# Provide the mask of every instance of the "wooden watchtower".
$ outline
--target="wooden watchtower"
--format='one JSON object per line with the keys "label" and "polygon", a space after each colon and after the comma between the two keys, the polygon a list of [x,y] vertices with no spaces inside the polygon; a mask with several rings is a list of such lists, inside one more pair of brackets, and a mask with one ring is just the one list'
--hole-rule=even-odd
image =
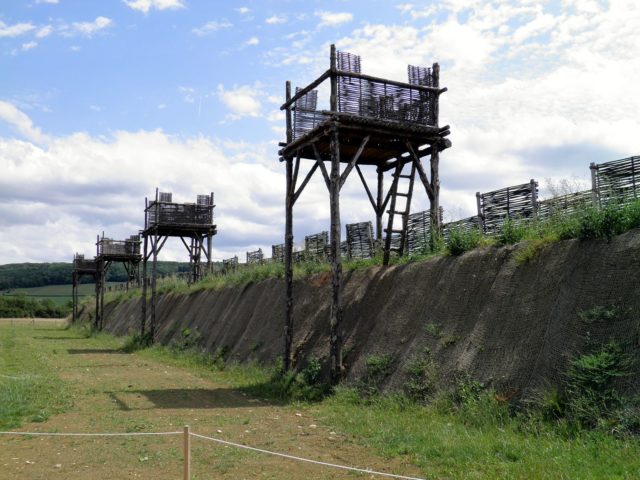
{"label": "wooden watchtower", "polygon": [[102,237],[98,236],[96,244],[97,252],[95,259],[96,265],[96,308],[95,325],[97,329],[102,329],[104,320],[103,310],[104,306],[104,297],[106,281],[106,275],[109,268],[114,262],[118,263],[122,263],[127,273],[127,290],[134,281],[139,285],[140,281],[139,266],[142,259],[140,251],[141,240],[139,235],[131,235],[127,240],[116,240],[105,237],[103,232]]}
{"label": "wooden watchtower", "polygon": [[[72,322],[76,321],[78,317],[78,290],[81,278],[84,276],[89,276],[96,279],[97,275],[97,263],[95,259],[85,259],[84,254],[75,253],[73,261],[72,284]],[[97,282],[96,283],[96,296],[98,295]]]}
{"label": "wooden watchtower", "polygon": [[[388,213],[384,241],[384,263],[388,265],[390,254],[394,249],[401,256],[406,244],[407,223],[415,179],[417,173],[430,201],[432,232],[440,231],[439,202],[439,153],[452,145],[445,137],[450,134],[449,126],[439,126],[439,95],[447,89],[440,87],[438,63],[429,68],[408,66],[408,82],[400,82],[362,74],[360,57],[344,52],[337,52],[333,44],[330,53],[330,68],[308,86],[299,89],[292,95],[290,82],[286,82],[286,101],[280,108],[286,111],[286,143],[281,143],[280,160],[286,162],[286,215],[285,238],[286,317],[284,367],[289,369],[293,329],[292,304],[293,206],[315,172],[320,171],[329,193],[331,223],[329,236],[332,285],[332,298],[330,318],[330,362],[332,381],[337,382],[341,375],[341,289],[342,270],[340,244],[341,240],[340,191],[350,173],[355,169],[376,215],[376,237],[380,242],[383,237],[383,214]],[[329,83],[329,110],[318,110],[318,89],[325,82]],[[360,167],[374,167],[377,175],[377,188],[372,192]],[[306,158],[315,163],[303,180],[298,184],[299,163]],[[390,187],[385,192],[384,179],[387,172],[391,175]],[[429,158],[430,168],[428,174],[422,163],[423,158]]]}
{"label": "wooden watchtower", "polygon": [[141,327],[141,336],[145,335],[147,312],[147,286],[148,260],[152,259],[151,286],[151,315],[149,333],[152,342],[155,336],[156,318],[156,311],[155,307],[157,275],[157,257],[169,237],[179,237],[189,254],[190,270],[189,282],[194,282],[201,278],[204,273],[202,269],[202,254],[206,259],[206,271],[211,272],[211,260],[212,238],[217,232],[216,227],[213,223],[214,197],[213,191],[208,195],[198,195],[196,203],[176,203],[172,201],[172,192],[160,192],[156,188],[155,199],[150,201],[145,197],[145,226],[141,233],[143,237],[144,250],[143,257],[143,293]]}

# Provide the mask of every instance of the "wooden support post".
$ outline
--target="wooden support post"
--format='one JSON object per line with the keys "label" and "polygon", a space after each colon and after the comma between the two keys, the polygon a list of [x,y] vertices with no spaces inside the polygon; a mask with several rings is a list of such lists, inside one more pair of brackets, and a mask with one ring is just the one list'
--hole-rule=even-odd
{"label": "wooden support post", "polygon": [[384,172],[381,167],[377,167],[377,187],[376,210],[376,240],[381,241],[382,239],[382,217],[384,212],[383,201],[383,188]]}
{"label": "wooden support post", "polygon": [[154,343],[155,338],[156,318],[156,296],[157,274],[158,237],[157,229],[155,229],[153,233],[152,245],[152,255],[153,259],[152,268],[151,291],[151,314],[149,334],[150,338],[149,339],[151,343]]}
{"label": "wooden support post", "polygon": [[105,270],[106,270],[104,261],[101,261],[101,269],[100,274],[101,278],[100,301],[100,317],[98,329],[101,331],[104,325],[104,298],[106,285],[106,279]]}
{"label": "wooden support post", "polygon": [[531,196],[532,194],[531,199],[533,214],[533,219],[536,219],[537,217],[538,202],[537,199],[537,190],[536,186],[537,186],[535,179],[530,179]]}
{"label": "wooden support post", "polygon": [[334,123],[332,130],[330,147],[331,153],[330,198],[330,207],[331,225],[330,229],[331,263],[332,295],[330,318],[330,358],[331,384],[336,385],[342,378],[342,358],[341,331],[340,333],[342,315],[341,296],[342,267],[341,258],[340,183],[340,162],[339,141],[337,127]]}
{"label": "wooden support post", "polygon": [[484,233],[484,220],[482,212],[481,196],[480,192],[476,192],[477,214],[480,233]]}
{"label": "wooden support post", "polygon": [[288,371],[291,367],[291,349],[293,338],[293,279],[292,262],[293,240],[292,215],[293,217],[292,166],[292,158],[286,158],[286,208],[284,250],[285,274],[286,293],[285,316],[285,331],[284,329],[285,344],[283,362],[284,371]]}
{"label": "wooden support post", "polygon": [[183,480],[190,480],[191,478],[190,468],[191,460],[191,439],[190,428],[187,424],[183,429]]}
{"label": "wooden support post", "polygon": [[595,208],[599,205],[599,195],[597,183],[597,172],[598,166],[593,162],[590,163],[591,178],[592,188],[591,187],[592,195],[592,203]]}
{"label": "wooden support post", "polygon": [[143,264],[142,283],[142,297],[141,302],[142,306],[142,310],[140,322],[140,330],[141,340],[144,338],[145,332],[147,312],[147,272],[148,250],[148,234],[144,232],[143,237],[143,255],[142,260]]}
{"label": "wooden support post", "polygon": [[[286,292],[285,307],[284,349],[283,356],[283,368],[285,372],[290,370],[291,366],[291,349],[293,338],[293,278],[292,263],[293,241],[293,209],[295,190],[294,176],[292,158],[286,158],[286,186],[285,209],[285,227],[284,250],[285,278],[285,288]],[[289,107],[286,110],[286,138],[288,144],[292,141],[292,136],[291,111]],[[287,102],[291,99],[291,84],[287,80],[285,93]],[[298,156],[296,160],[296,168],[295,175],[297,179],[300,157]]]}
{"label": "wooden support post", "polygon": [[433,193],[432,198],[430,198],[431,231],[432,239],[436,236],[439,236],[441,232],[441,225],[439,211],[439,196],[440,190],[439,167],[439,151],[435,144],[432,150],[430,161],[431,171],[431,189]]}

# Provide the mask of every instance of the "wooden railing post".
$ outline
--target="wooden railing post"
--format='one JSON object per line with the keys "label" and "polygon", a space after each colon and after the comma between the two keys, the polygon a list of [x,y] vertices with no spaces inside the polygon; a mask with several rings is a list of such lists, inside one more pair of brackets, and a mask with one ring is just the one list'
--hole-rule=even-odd
{"label": "wooden railing post", "polygon": [[191,478],[190,468],[191,456],[191,452],[190,448],[191,444],[190,439],[190,426],[186,425],[183,430],[183,458],[184,462],[183,469],[183,480],[190,480]]}

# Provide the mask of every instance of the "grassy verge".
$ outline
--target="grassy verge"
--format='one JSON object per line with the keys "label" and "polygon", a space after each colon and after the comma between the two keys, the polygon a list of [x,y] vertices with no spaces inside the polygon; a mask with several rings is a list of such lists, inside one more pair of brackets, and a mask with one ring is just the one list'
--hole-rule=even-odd
{"label": "grassy verge", "polygon": [[[154,347],[137,352],[142,356],[190,370],[198,375],[226,384],[251,396],[282,405],[292,403],[296,409],[307,408],[327,428],[388,458],[407,458],[431,478],[513,478],[518,479],[541,478],[633,478],[640,474],[640,439],[628,433],[616,434],[605,421],[600,428],[588,428],[566,416],[560,418],[548,415],[549,399],[543,400],[548,403],[519,410],[469,378],[460,380],[454,390],[430,395],[428,401],[415,401],[402,394],[380,394],[375,389],[343,386],[324,396],[309,390],[314,381],[307,370],[290,377],[277,375],[277,368],[254,365],[220,365],[203,354],[190,351],[183,352],[167,347]],[[573,369],[595,364],[591,354],[576,359]],[[577,400],[577,394],[571,399],[561,400],[569,406]],[[610,365],[610,357],[595,362]],[[611,377],[618,375],[618,366],[611,369]],[[612,348],[606,345],[602,352],[609,352]],[[604,421],[607,412],[601,412]]]}
{"label": "grassy verge", "polygon": [[[56,354],[55,350],[43,350],[38,348],[33,333],[40,331],[31,326],[23,325],[9,326],[0,324],[0,429],[18,427],[22,421],[44,421],[52,414],[70,407],[71,401],[67,387],[58,379],[52,366],[52,357]],[[64,336],[63,330],[46,331],[53,336]]]}

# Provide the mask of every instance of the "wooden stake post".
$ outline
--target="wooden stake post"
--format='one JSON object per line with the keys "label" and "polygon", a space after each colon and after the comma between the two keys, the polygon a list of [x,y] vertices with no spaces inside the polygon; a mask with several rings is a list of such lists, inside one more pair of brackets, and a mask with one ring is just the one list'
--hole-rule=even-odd
{"label": "wooden stake post", "polygon": [[190,480],[191,478],[190,466],[191,462],[191,441],[190,428],[188,425],[183,427],[183,480]]}
{"label": "wooden stake post", "polygon": [[[332,44],[330,54],[330,68],[311,84],[291,95],[291,83],[286,83],[286,101],[280,108],[286,111],[286,143],[281,144],[280,159],[286,166],[285,236],[284,243],[285,283],[286,292],[283,365],[286,371],[292,367],[291,348],[293,340],[293,282],[292,263],[293,241],[293,206],[315,172],[320,171],[328,190],[330,209],[330,252],[332,292],[329,324],[331,381],[336,384],[342,376],[341,287],[342,280],[340,190],[355,167],[376,215],[376,239],[381,242],[383,234],[382,222],[384,213],[390,214],[385,242],[384,263],[388,264],[391,250],[403,254],[406,242],[407,220],[409,214],[414,178],[417,172],[430,201],[433,232],[440,233],[439,196],[439,152],[451,146],[451,142],[445,138],[450,132],[448,126],[438,127],[438,97],[447,90],[439,88],[439,67],[436,63],[430,69],[409,67],[409,84],[365,75],[360,72],[360,58],[354,55],[338,52]],[[317,92],[313,90],[328,78],[330,82],[329,111],[316,111]],[[374,166],[377,174],[377,188],[375,198],[360,167],[367,165]],[[312,160],[314,164],[298,187],[297,182],[301,158]],[[388,191],[384,191],[384,173],[393,170],[393,180]],[[430,176],[426,173],[421,160],[430,155]],[[400,218],[401,227],[394,226],[394,214]],[[410,174],[402,173],[405,165],[410,166]],[[397,197],[404,197],[404,204],[397,203]],[[347,164],[341,172],[340,163]],[[329,172],[324,162],[330,162]]]}

